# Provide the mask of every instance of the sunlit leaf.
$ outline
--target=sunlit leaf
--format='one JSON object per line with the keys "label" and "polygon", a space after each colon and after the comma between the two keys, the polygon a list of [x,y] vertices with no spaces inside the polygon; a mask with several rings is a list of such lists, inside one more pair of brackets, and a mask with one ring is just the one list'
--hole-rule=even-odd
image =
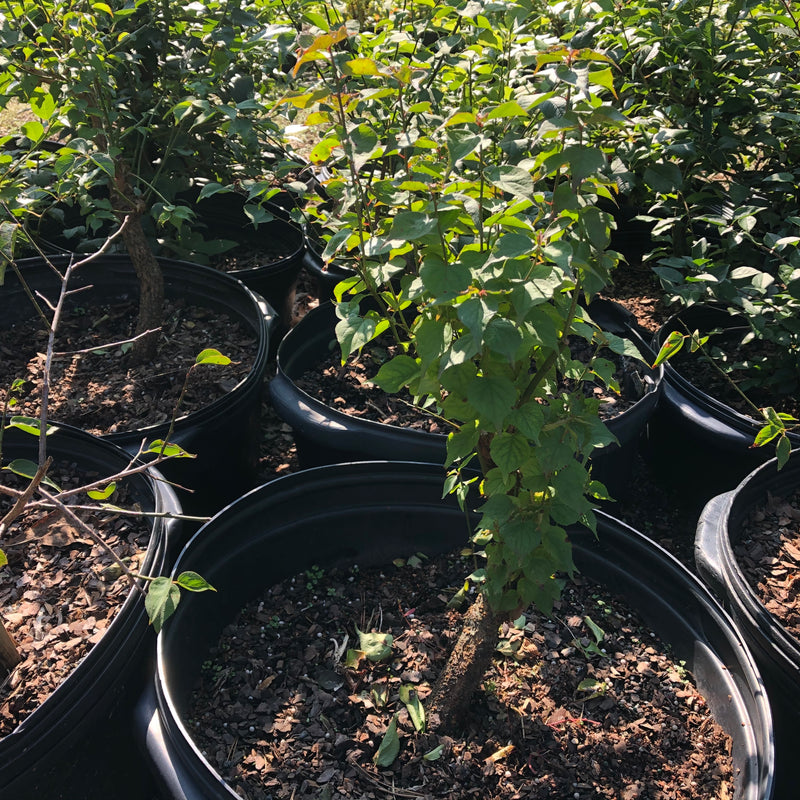
{"label": "sunlit leaf", "polygon": [[112,482],[101,490],[88,490],[87,493],[89,497],[95,500],[104,500],[111,496],[116,489],[116,482]]}
{"label": "sunlit leaf", "polygon": [[200,352],[196,358],[196,364],[204,364],[227,365],[231,364],[231,359],[225,356],[215,349],[205,349]]}
{"label": "sunlit leaf", "polygon": [[181,588],[193,592],[216,591],[216,589],[197,573],[193,571],[184,571],[175,579],[175,583]]}
{"label": "sunlit leaf", "polygon": [[683,346],[686,337],[678,331],[672,331],[669,335],[664,343],[661,347],[652,366],[656,367],[666,360],[672,357],[680,351]]}

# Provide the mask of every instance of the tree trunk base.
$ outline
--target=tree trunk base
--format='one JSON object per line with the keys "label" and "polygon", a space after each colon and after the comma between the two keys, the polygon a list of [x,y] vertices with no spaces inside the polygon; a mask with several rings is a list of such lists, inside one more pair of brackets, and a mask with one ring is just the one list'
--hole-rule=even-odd
{"label": "tree trunk base", "polygon": [[498,642],[501,616],[491,611],[482,594],[479,594],[465,614],[461,631],[444,668],[440,674],[426,703],[430,731],[442,734],[456,731],[471,703],[474,692],[478,689],[481,680],[489,666]]}

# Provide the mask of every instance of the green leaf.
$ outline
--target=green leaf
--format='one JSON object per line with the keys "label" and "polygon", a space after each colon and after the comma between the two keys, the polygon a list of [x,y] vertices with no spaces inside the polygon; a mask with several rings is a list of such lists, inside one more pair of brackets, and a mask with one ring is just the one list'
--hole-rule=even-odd
{"label": "green leaf", "polygon": [[41,119],[49,119],[53,114],[56,108],[56,100],[45,90],[40,88],[35,91],[30,101],[30,107],[32,112]]}
{"label": "green leaf", "polygon": [[145,607],[150,621],[157,634],[161,629],[165,621],[174,613],[180,600],[180,589],[167,577],[161,576],[148,583],[148,588],[145,600]]}
{"label": "green leaf", "polygon": [[428,255],[421,266],[419,273],[426,290],[437,300],[452,299],[467,290],[472,278],[471,272],[467,266],[459,262],[453,263],[447,263],[437,255]]}
{"label": "green leaf", "polygon": [[590,630],[598,645],[605,639],[605,631],[598,626],[589,616],[584,616],[584,622]]}
{"label": "green leaf", "polygon": [[419,365],[417,361],[409,356],[401,354],[382,364],[373,380],[380,388],[389,393],[396,393],[419,374]]}
{"label": "green leaf", "polygon": [[[7,465],[3,469],[30,480],[34,478],[38,470],[38,465],[34,462],[28,459],[14,459]],[[51,479],[45,476],[41,482],[60,492],[62,490]]]}
{"label": "green leaf", "polygon": [[427,761],[434,761],[439,759],[442,755],[444,751],[444,744],[439,745],[423,755],[423,759]]}
{"label": "green leaf", "polygon": [[476,427],[470,427],[464,424],[460,429],[449,433],[447,441],[447,463],[448,465],[456,461],[467,457],[475,451],[479,440],[479,429]]}
{"label": "green leaf", "polygon": [[447,145],[449,160],[449,164],[451,168],[466,157],[476,150],[481,143],[482,137],[469,130],[461,129],[453,129],[447,131]]}
{"label": "green leaf", "polygon": [[225,356],[215,349],[209,348],[202,351],[197,355],[195,363],[198,364],[212,364],[225,366],[230,364],[231,360],[229,357]]}
{"label": "green leaf", "polygon": [[507,119],[517,117],[522,117],[527,118],[528,114],[516,101],[508,101],[497,106],[490,110],[486,115],[486,120],[501,119]]}
{"label": "green leaf", "polygon": [[198,199],[201,200],[221,192],[226,191],[226,187],[216,182],[210,182],[205,184],[198,195]]}
{"label": "green leaf", "polygon": [[395,714],[389,724],[378,749],[373,758],[374,764],[379,767],[389,767],[394,761],[399,753],[400,746],[399,739],[397,732],[397,715]]}
{"label": "green leaf", "polygon": [[[9,428],[13,427],[35,436],[39,437],[41,429],[41,421],[40,419],[19,415],[15,415],[10,418],[6,427]],[[48,436],[58,430],[58,426],[48,424],[45,436]]]}
{"label": "green leaf", "polygon": [[492,459],[499,469],[508,474],[520,468],[530,456],[530,447],[527,437],[517,432],[511,433],[504,431],[493,437],[490,447]]}
{"label": "green leaf", "polygon": [[359,647],[370,661],[377,662],[384,660],[391,657],[393,637],[390,633],[366,633],[361,631],[356,627],[359,638]]}
{"label": "green leaf", "polygon": [[399,694],[400,699],[407,708],[411,720],[417,733],[425,731],[426,719],[425,709],[420,701],[414,686],[404,685],[400,685]]}
{"label": "green leaf", "polygon": [[374,76],[381,75],[377,62],[369,58],[360,57],[352,59],[342,64],[342,70],[347,74],[354,76]]}
{"label": "green leaf", "polygon": [[437,227],[437,219],[420,212],[408,211],[401,211],[395,216],[388,238],[404,241],[416,241],[436,231]]}
{"label": "green leaf", "polygon": [[367,655],[362,651],[348,648],[345,659],[345,667],[352,669],[358,669],[361,661]]}
{"label": "green leaf", "polygon": [[8,564],[8,560],[6,555],[4,551],[0,548],[0,568]]}
{"label": "green leaf", "polygon": [[106,173],[109,177],[114,178],[115,176],[115,167],[114,160],[109,155],[102,153],[95,153],[90,156],[91,160]]}
{"label": "green leaf", "polygon": [[646,169],[644,175],[644,181],[655,191],[667,194],[679,190],[683,184],[683,178],[678,166],[672,163],[665,163],[661,164],[654,164]]}
{"label": "green leaf", "polygon": [[468,401],[479,413],[484,418],[492,422],[496,429],[501,429],[505,418],[511,411],[517,399],[517,391],[512,381],[503,377],[489,377],[477,376],[470,385],[467,395]]}
{"label": "green leaf", "polygon": [[672,331],[660,349],[652,366],[657,367],[664,361],[672,357],[680,351],[683,346],[686,337],[678,331]]}
{"label": "green leaf", "polygon": [[[355,311],[347,315],[344,319],[340,319],[335,328],[336,337],[341,347],[342,355],[342,363],[344,364],[351,353],[360,349],[378,335],[377,320],[372,317],[362,317]],[[347,304],[340,304],[346,307]]]}
{"label": "green leaf", "polygon": [[175,583],[181,588],[193,592],[216,591],[216,589],[197,573],[193,571],[184,571],[175,579]]}
{"label": "green leaf", "polygon": [[178,445],[173,443],[166,443],[161,439],[156,439],[150,443],[143,453],[152,453],[158,455],[162,454],[162,448],[164,456],[172,458],[196,458],[196,455],[188,452]]}
{"label": "green leaf", "polygon": [[505,165],[487,167],[485,171],[486,178],[497,188],[516,197],[529,198],[533,195],[534,189],[533,179],[528,171],[518,166]]}
{"label": "green leaf", "polygon": [[116,489],[116,482],[111,482],[103,490],[88,490],[87,493],[89,497],[95,500],[104,500],[111,496]]}
{"label": "green leaf", "polygon": [[507,358],[510,363],[515,362],[517,352],[522,342],[522,335],[517,326],[510,320],[497,317],[491,320],[486,327],[484,334],[484,343],[492,350]]}
{"label": "green leaf", "polygon": [[791,444],[787,436],[784,433],[779,439],[776,448],[777,465],[779,470],[786,464],[790,456],[791,450]]}

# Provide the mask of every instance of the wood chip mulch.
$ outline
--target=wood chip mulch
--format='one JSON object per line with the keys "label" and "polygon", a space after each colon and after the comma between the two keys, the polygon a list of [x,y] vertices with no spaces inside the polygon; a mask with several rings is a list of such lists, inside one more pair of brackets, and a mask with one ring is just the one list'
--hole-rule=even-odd
{"label": "wood chip mulch", "polygon": [[[373,382],[381,366],[399,353],[399,348],[387,335],[363,347],[362,351],[351,354],[344,366],[340,364],[340,351],[335,347],[332,353],[302,375],[294,379],[294,383],[308,395],[319,400],[327,406],[354,418],[368,420],[429,433],[447,434],[452,428],[451,424],[436,413],[435,405],[421,407],[406,389],[389,396]],[[599,381],[585,380],[581,385],[585,394],[600,401],[600,419],[608,420],[624,412],[643,396],[645,389],[643,371],[639,364],[627,356],[620,356],[603,347],[597,355],[614,363],[614,378],[621,388],[619,393],[610,390]],[[594,348],[578,337],[573,337],[570,342],[573,358],[585,364],[591,359]],[[564,380],[565,389],[575,382]]]}
{"label": "wood chip mulch", "polygon": [[[179,412],[181,416],[204,406],[233,389],[253,368],[255,339],[252,333],[219,312],[176,303],[167,303],[158,356],[152,363],[139,367],[130,367],[121,347],[107,347],[108,343],[121,341],[132,335],[137,309],[130,303],[74,310],[63,318],[56,341],[56,350],[63,353],[94,348],[101,352],[68,355],[55,359],[49,398],[49,419],[69,424],[99,435],[130,430],[170,421],[188,370],[203,349],[215,348],[234,361],[228,366],[208,365],[195,369]],[[12,381],[19,378],[26,382],[15,413],[38,416],[47,335],[39,321],[33,321],[0,331],[0,405],[5,398]]]}
{"label": "wood chip mulch", "polygon": [[[185,722],[199,748],[234,790],[247,800],[415,798],[538,800],[593,798],[679,800],[730,800],[737,779],[731,775],[730,741],[714,722],[685,669],[624,605],[582,578],[569,585],[551,620],[531,610],[513,625],[503,624],[499,649],[462,729],[445,738],[416,732],[401,692],[424,701],[456,632],[459,614],[446,605],[474,564],[452,555],[433,559],[413,558],[379,570],[322,571],[316,568],[276,586],[242,611],[209,655]],[[364,658],[346,668],[346,650],[360,646],[357,629],[392,634],[391,656],[377,663]],[[400,753],[389,766],[377,767],[373,760],[392,720],[396,719]]]}
{"label": "wood chip mulch", "polygon": [[[3,622],[23,659],[7,676],[0,669],[0,738],[10,733],[52,693],[103,635],[131,591],[129,582],[105,551],[57,513],[30,512],[14,523],[0,543],[9,563],[0,569],[0,606]],[[150,524],[134,517],[115,515],[93,515],[79,510],[78,515],[134,570],[140,567],[150,539]],[[84,485],[100,476],[77,476],[71,465],[54,465],[48,475],[63,489]],[[133,508],[121,487],[113,496],[113,502],[123,507]],[[23,488],[27,484],[4,472],[3,483]],[[0,494],[0,518],[10,506],[9,497]]]}
{"label": "wood chip mulch", "polygon": [[734,548],[735,555],[748,583],[771,614],[775,616],[792,635],[800,639],[800,491],[787,497],[769,495],[767,503],[753,509],[743,525],[742,535]]}

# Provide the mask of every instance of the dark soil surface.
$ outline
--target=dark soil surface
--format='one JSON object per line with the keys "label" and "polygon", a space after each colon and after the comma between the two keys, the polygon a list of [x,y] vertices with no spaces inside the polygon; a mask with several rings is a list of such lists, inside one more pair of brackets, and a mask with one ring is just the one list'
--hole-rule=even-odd
{"label": "dark soil surface", "polygon": [[[30,512],[17,520],[0,540],[0,547],[6,554],[9,563],[0,569],[0,607],[4,626],[16,644],[22,660],[8,676],[0,667],[0,738],[10,733],[53,692],[102,636],[131,591],[130,583],[104,549],[56,512]],[[134,570],[140,566],[150,538],[150,525],[134,517],[111,514],[98,515],[78,510],[78,515]],[[71,465],[54,465],[48,476],[64,490],[85,485],[101,476],[77,476]],[[24,489],[27,483],[4,472],[3,485]],[[132,508],[121,487],[111,500],[120,506]],[[0,519],[11,506],[10,498],[0,493]]]}
{"label": "dark soil surface", "polygon": [[800,638],[800,518],[800,492],[788,497],[770,496],[767,503],[754,509],[744,524],[742,536],[734,549],[737,561],[750,585],[770,613],[774,615],[793,636]]}
{"label": "dark soil surface", "polygon": [[[399,353],[400,349],[390,337],[383,336],[365,346],[362,351],[351,354],[344,366],[340,361],[340,352],[336,350],[294,381],[298,387],[327,406],[345,413],[349,416],[431,433],[447,434],[452,428],[447,421],[437,415],[435,403],[421,408],[407,390],[388,396],[373,381],[382,365]],[[644,386],[638,365],[629,357],[616,354],[602,347],[596,355],[615,364],[614,377],[620,388],[619,394],[598,381],[583,381],[582,386],[586,396],[592,396],[600,401],[600,417],[606,420],[624,412],[642,397]],[[585,364],[589,363],[596,349],[578,337],[573,337],[570,342],[573,358]]]}
{"label": "dark soil surface", "polygon": [[[215,348],[233,360],[230,366],[204,365],[193,370],[180,410],[181,416],[202,407],[231,390],[250,372],[254,359],[254,335],[224,315],[179,303],[167,304],[157,357],[152,363],[137,367],[129,365],[123,346],[107,346],[132,336],[136,315],[134,304],[122,303],[101,308],[77,309],[63,317],[56,341],[56,350],[63,354],[55,359],[49,398],[49,416],[51,420],[71,424],[97,434],[131,430],[170,421],[188,371],[199,353],[206,348]],[[48,336],[39,322],[32,321],[0,332],[0,408],[5,400],[12,381],[19,378],[25,381],[14,413],[38,417],[42,373]]]}
{"label": "dark soil surface", "polygon": [[[691,353],[685,346],[671,361],[675,369],[695,386],[710,396],[742,414],[760,420],[761,416],[755,409],[771,406],[777,411],[790,414],[796,418],[800,412],[797,394],[786,390],[791,386],[791,372],[786,375],[786,382],[782,385],[775,371],[780,354],[775,346],[767,342],[756,340],[742,346],[739,336],[724,336],[712,337],[702,352]],[[716,364],[731,364],[724,374],[708,359],[710,354]],[[772,386],[763,386],[757,375],[765,373]],[[740,391],[746,395],[750,403],[745,400]]]}
{"label": "dark soil surface", "polygon": [[[199,747],[240,796],[253,800],[323,797],[333,800],[390,796],[413,798],[634,798],[731,798],[729,738],[716,726],[682,666],[674,662],[658,639],[602,589],[581,580],[567,588],[551,619],[532,611],[502,629],[500,647],[461,729],[447,737],[414,733],[413,700],[424,701],[458,630],[459,613],[447,608],[449,598],[474,566],[469,558],[454,556],[429,560],[411,559],[379,570],[323,573],[315,569],[271,589],[228,629],[206,663],[188,724]],[[358,630],[392,635],[388,658],[375,662],[346,652],[360,647]],[[399,756],[376,766],[375,757],[394,718],[398,737]]]}

